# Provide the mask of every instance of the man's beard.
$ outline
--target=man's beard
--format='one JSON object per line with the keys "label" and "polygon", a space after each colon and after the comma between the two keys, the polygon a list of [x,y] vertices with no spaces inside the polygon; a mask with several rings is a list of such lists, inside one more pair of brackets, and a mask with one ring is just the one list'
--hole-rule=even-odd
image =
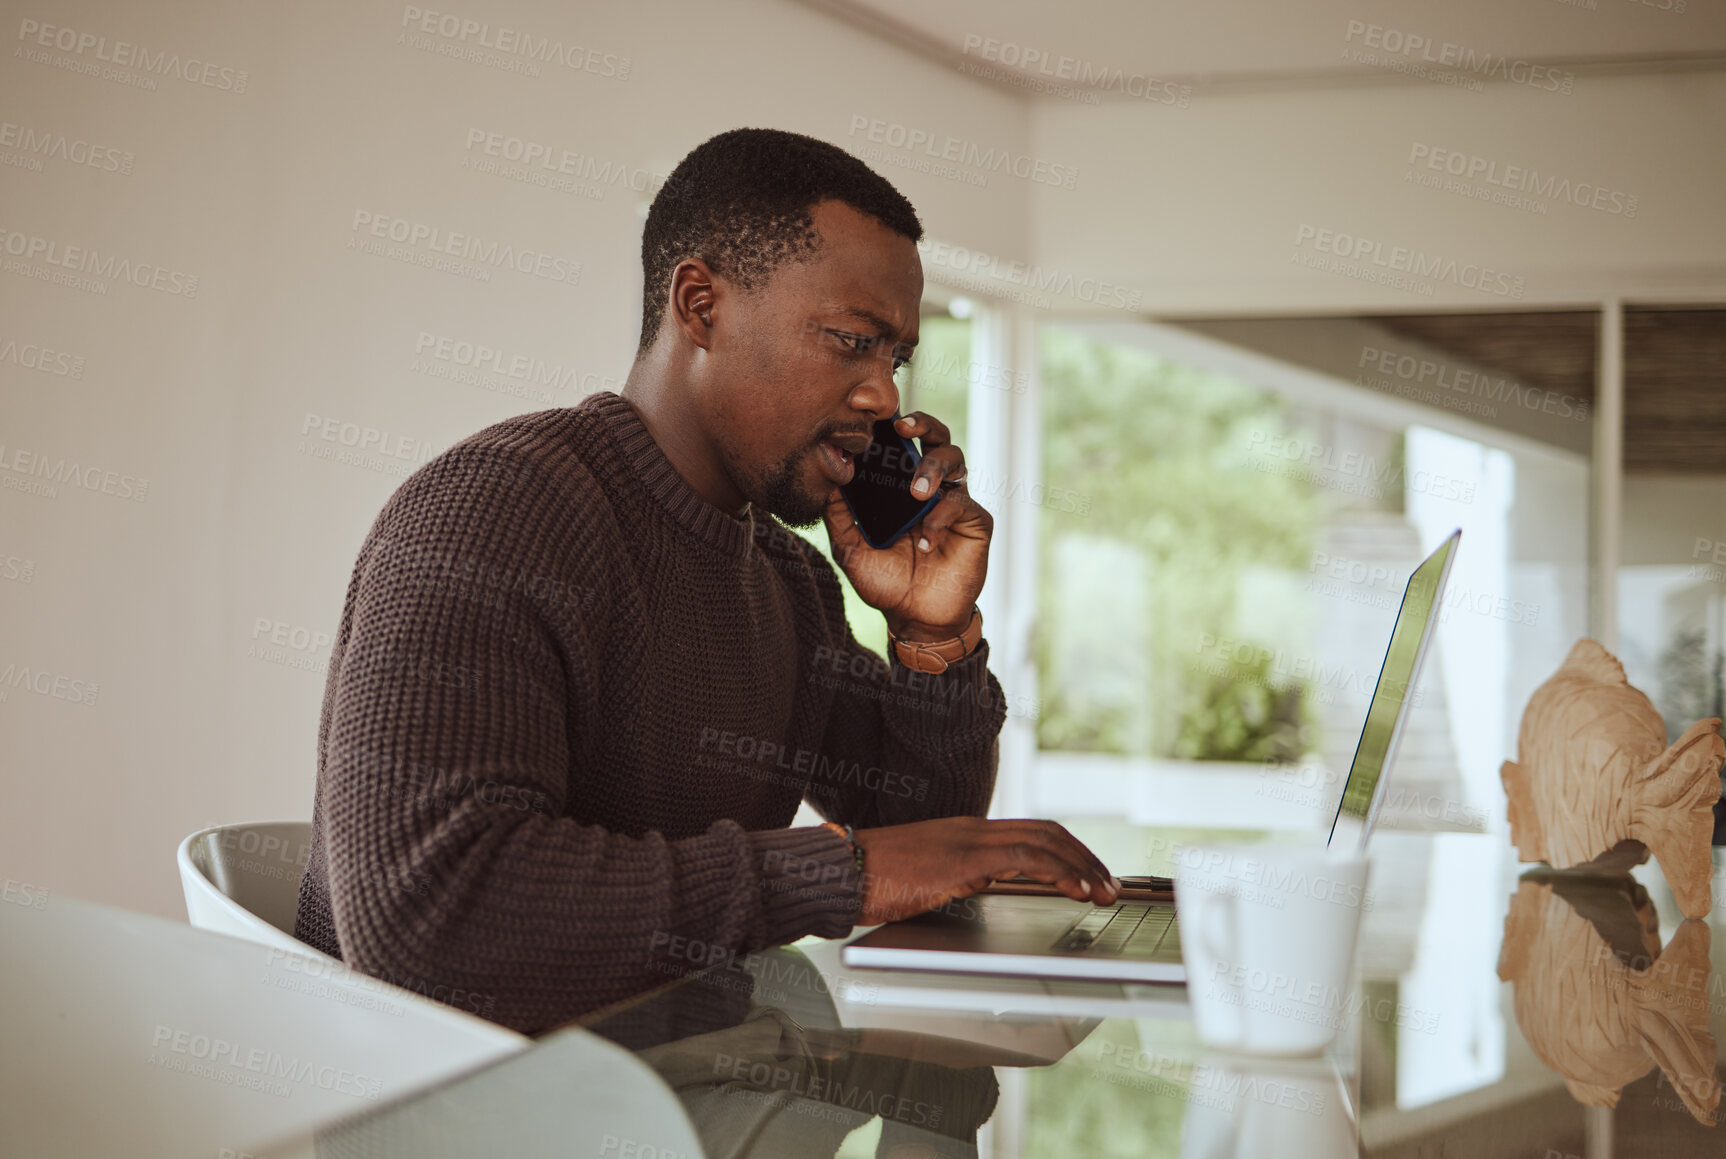
{"label": "man's beard", "polygon": [[801,482],[805,461],[815,450],[815,446],[808,446],[790,455],[767,474],[759,505],[790,527],[812,527],[820,521],[827,504],[827,496],[811,497]]}

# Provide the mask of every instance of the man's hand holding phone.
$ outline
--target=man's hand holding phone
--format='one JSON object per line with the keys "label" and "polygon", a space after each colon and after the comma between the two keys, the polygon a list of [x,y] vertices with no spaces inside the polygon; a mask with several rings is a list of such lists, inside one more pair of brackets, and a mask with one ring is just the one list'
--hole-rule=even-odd
{"label": "man's hand holding phone", "polygon": [[[957,636],[968,626],[985,578],[993,518],[966,492],[964,453],[951,443],[948,427],[923,412],[911,412],[892,424],[896,436],[921,439],[922,453],[909,480],[909,496],[852,491],[861,511],[878,522],[867,539],[844,490],[834,487],[824,513],[833,554],[863,600],[884,613],[892,634],[905,640],[934,643]],[[854,832],[854,841],[865,851],[860,925],[901,919],[977,893],[994,881],[1023,877],[1071,898],[1109,905],[1122,888],[1097,857],[1060,825],[1051,821],[948,817]],[[938,493],[940,500],[896,539],[903,510],[912,511]]]}
{"label": "man's hand holding phone", "polygon": [[883,612],[892,635],[915,642],[936,642],[958,636],[967,626],[985,578],[993,517],[970,497],[964,486],[966,471],[962,451],[951,443],[948,427],[920,410],[900,417],[893,426],[898,435],[921,440],[922,455],[911,481],[911,498],[921,501],[940,493],[940,500],[911,530],[884,548],[868,544],[839,486],[831,491],[824,516],[833,555],[863,601]]}

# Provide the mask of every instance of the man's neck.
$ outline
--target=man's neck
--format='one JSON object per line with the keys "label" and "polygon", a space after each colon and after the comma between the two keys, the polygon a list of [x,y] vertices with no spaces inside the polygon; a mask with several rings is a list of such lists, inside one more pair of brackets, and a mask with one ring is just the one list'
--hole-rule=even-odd
{"label": "man's neck", "polygon": [[651,352],[637,359],[618,395],[627,401],[667,459],[691,489],[714,506],[739,518],[746,514],[747,500],[739,493],[721,464],[718,448],[713,445],[689,403],[689,391],[674,377],[672,369]]}

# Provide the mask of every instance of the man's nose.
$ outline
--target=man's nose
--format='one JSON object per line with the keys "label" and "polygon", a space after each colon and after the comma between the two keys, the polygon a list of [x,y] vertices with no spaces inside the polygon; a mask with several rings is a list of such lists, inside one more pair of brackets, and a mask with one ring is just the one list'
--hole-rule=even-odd
{"label": "man's nose", "polygon": [[891,418],[898,411],[900,400],[899,391],[893,375],[893,358],[889,356],[873,361],[868,378],[853,391],[851,401],[854,408],[868,413],[873,421]]}

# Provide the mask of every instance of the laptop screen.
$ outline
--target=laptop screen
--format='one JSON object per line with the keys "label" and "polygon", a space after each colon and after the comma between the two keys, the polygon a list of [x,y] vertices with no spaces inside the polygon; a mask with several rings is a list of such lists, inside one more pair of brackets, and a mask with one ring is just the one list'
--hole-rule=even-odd
{"label": "laptop screen", "polygon": [[1358,835],[1358,843],[1363,847],[1376,814],[1376,802],[1410,706],[1411,694],[1432,633],[1450,565],[1461,531],[1454,532],[1410,575],[1332,827],[1328,844],[1335,844],[1339,832]]}

